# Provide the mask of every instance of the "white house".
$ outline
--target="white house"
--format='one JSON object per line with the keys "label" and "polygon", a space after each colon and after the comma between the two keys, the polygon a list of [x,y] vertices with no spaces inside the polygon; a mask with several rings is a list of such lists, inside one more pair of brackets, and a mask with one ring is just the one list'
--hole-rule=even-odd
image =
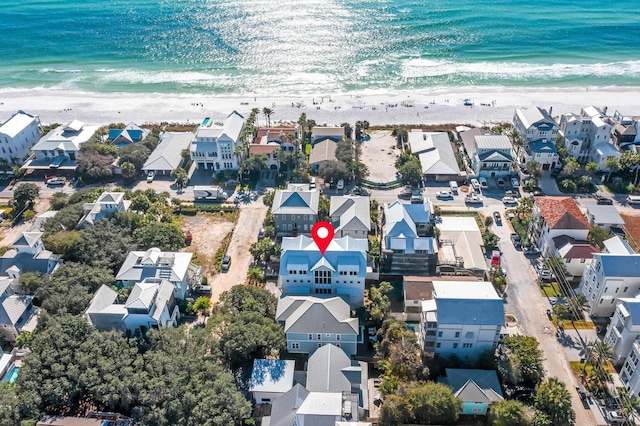
{"label": "white house", "polygon": [[426,197],[423,204],[408,204],[395,201],[389,205],[385,204],[383,208],[383,224],[381,243],[381,254],[380,265],[382,271],[400,275],[408,274],[415,275],[434,275],[436,266],[438,249],[434,236],[429,236],[432,231],[432,204]]}
{"label": "white house", "polygon": [[162,175],[170,175],[171,171],[181,166],[184,161],[182,155],[182,151],[189,148],[193,134],[189,132],[163,132],[161,136],[160,142],[151,153],[145,162],[142,169],[145,173],[152,172]]}
{"label": "white house", "polygon": [[640,397],[640,367],[638,369],[640,357],[640,340],[636,339],[632,344],[631,349],[620,371],[619,376],[620,380],[629,393],[629,395],[637,398]]}
{"label": "white house", "polygon": [[530,224],[529,231],[529,237],[531,241],[535,241],[538,247],[545,257],[552,255],[555,250],[553,239],[560,236],[567,236],[580,241],[586,241],[590,228],[589,224],[576,203],[572,197],[561,197],[537,196],[534,203],[532,215],[533,219]]}
{"label": "white house", "polygon": [[420,161],[422,172],[426,180],[447,181],[460,179],[461,173],[458,164],[448,133],[444,132],[424,132],[420,129],[412,129],[408,134],[408,140],[411,151]]}
{"label": "white house", "polygon": [[351,318],[351,311],[349,305],[342,299],[338,297],[326,298],[321,298],[309,296],[286,296],[279,299],[276,316],[276,320],[283,325],[287,340],[287,348],[289,353],[302,353],[311,354],[324,345],[330,343],[342,349],[347,355],[351,356],[357,352],[357,343],[359,332],[358,318]]}
{"label": "white house", "polygon": [[613,159],[619,160],[622,155],[620,151],[612,144],[609,142],[601,142],[595,144],[592,149],[591,154],[590,161],[594,162],[598,165],[598,170],[603,171],[608,171],[609,167],[607,166],[607,162]]}
{"label": "white house", "polygon": [[[468,282],[481,279],[470,276],[436,276],[432,277],[414,276],[403,276],[403,292],[404,312],[408,328],[413,329],[414,327],[413,323],[419,323],[422,316],[422,302],[433,298],[433,281],[463,281]],[[419,330],[416,327],[414,331]]]}
{"label": "white house", "polygon": [[448,357],[455,355],[463,361],[476,359],[485,351],[494,351],[499,340],[501,328],[504,324],[504,311],[503,300],[498,295],[490,282],[482,281],[441,281],[433,280],[433,300],[422,301],[422,315],[419,334],[419,339],[424,350],[443,357]]}
{"label": "white house", "polygon": [[30,150],[39,139],[42,136],[39,117],[24,112],[20,110],[13,115],[0,126],[0,158],[6,161],[9,166],[14,164],[21,165],[29,156]]}
{"label": "white house", "polygon": [[640,298],[619,298],[613,315],[609,324],[603,341],[610,346],[614,353],[614,357],[613,361],[617,364],[621,364],[628,356],[631,351],[632,345],[640,335]]}
{"label": "white house", "polygon": [[559,132],[559,136],[563,139],[565,147],[568,150],[569,156],[575,158],[579,163],[583,164],[590,161],[593,146],[602,142],[609,142],[611,133],[611,125],[606,114],[606,109],[603,111],[593,106],[582,109],[580,114],[570,113],[560,115]]}
{"label": "white house", "polygon": [[81,228],[87,225],[93,225],[97,221],[104,218],[112,218],[117,212],[126,212],[131,204],[131,200],[125,200],[125,193],[119,192],[103,192],[94,203],[84,203],[83,208],[84,215],[80,220],[77,227]]}
{"label": "white house", "polygon": [[128,298],[124,304],[118,303],[118,293],[109,287],[104,285],[97,291],[90,305],[85,312],[90,323],[99,330],[109,330],[113,329],[143,332],[152,328],[176,327],[180,317],[179,309],[173,294],[174,287],[172,283],[163,279],[148,278],[134,285]]}
{"label": "white house", "polygon": [[184,299],[189,288],[200,284],[201,274],[201,268],[191,263],[193,253],[183,252],[163,252],[158,248],[152,248],[146,251],[133,251],[129,252],[115,278],[116,282],[124,286],[132,286],[148,278],[163,279],[170,281],[174,287],[174,296],[178,299]]}
{"label": "white house", "polygon": [[99,126],[90,126],[78,120],[74,120],[64,125],[62,125],[52,130],[38,141],[31,149],[33,154],[23,167],[27,169],[37,169],[48,170],[52,168],[63,170],[75,170],[77,166],[76,161],[81,145],[89,140],[98,130]]}
{"label": "white house", "polygon": [[555,144],[556,138],[558,134],[558,126],[550,114],[550,112],[538,107],[524,108],[515,110],[513,121],[513,127],[520,135],[525,145],[525,149],[519,151],[520,159],[523,162],[536,161],[542,166],[543,170],[554,169],[558,164],[559,158]]}
{"label": "white house", "polygon": [[287,360],[255,359],[249,384],[249,391],[252,393],[255,404],[270,404],[277,398],[283,395],[293,387],[294,381],[295,360]]}
{"label": "white house", "polygon": [[591,226],[596,226],[608,230],[612,228],[620,228],[624,225],[624,221],[618,212],[615,206],[611,205],[590,205],[587,206],[587,214],[586,212],[587,219]]}
{"label": "white house", "polygon": [[479,135],[474,137],[474,148],[472,160],[472,166],[475,174],[479,176],[491,177],[500,176],[508,176],[513,169],[514,157],[511,143],[508,137],[504,135]]}
{"label": "white house", "polygon": [[206,169],[218,171],[228,169],[238,169],[238,160],[235,151],[240,139],[245,122],[245,118],[236,111],[234,111],[226,117],[223,126],[218,126],[210,117],[206,117],[196,130],[189,149],[191,158],[196,164],[199,169]]}
{"label": "white house", "polygon": [[361,306],[364,302],[364,286],[367,270],[367,260],[368,240],[356,239],[349,236],[332,239],[323,256],[312,238],[301,235],[297,237],[283,237],[279,275],[279,284],[283,295],[333,295],[342,297],[352,306]]}
{"label": "white house", "polygon": [[9,245],[9,249],[0,258],[0,274],[6,274],[13,278],[18,278],[22,273],[29,272],[38,272],[44,274],[52,274],[62,262],[61,257],[46,249],[42,240],[43,232],[23,232]]}
{"label": "white house", "polygon": [[467,216],[463,217],[445,216],[439,218],[437,226],[440,231],[438,249],[438,261],[437,272],[441,275],[472,275],[484,278],[488,270],[482,234],[474,217]]}
{"label": "white house", "polygon": [[553,238],[554,248],[553,257],[560,258],[564,264],[567,274],[566,278],[570,280],[578,278],[582,276],[586,268],[590,265],[594,253],[599,253],[600,249],[596,245],[592,244],[587,241],[579,241],[565,235]]}
{"label": "white house", "polygon": [[348,235],[354,238],[358,238],[367,239],[369,231],[371,230],[370,203],[368,196],[357,196],[349,195],[347,196],[332,196],[330,202],[330,210],[329,214],[335,231],[335,237],[343,237]]}
{"label": "white house", "polygon": [[37,325],[38,315],[38,308],[33,306],[33,300],[34,296],[15,294],[15,287],[17,283],[17,277],[12,277],[2,276],[0,279],[0,337],[7,342],[14,342],[21,333],[34,331]]}

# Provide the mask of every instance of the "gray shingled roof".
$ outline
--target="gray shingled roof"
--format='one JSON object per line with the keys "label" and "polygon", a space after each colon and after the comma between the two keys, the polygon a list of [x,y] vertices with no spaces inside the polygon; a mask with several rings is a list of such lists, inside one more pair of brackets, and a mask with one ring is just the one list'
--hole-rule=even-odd
{"label": "gray shingled roof", "polygon": [[343,299],[336,297],[325,299],[309,296],[287,296],[279,300],[276,320],[285,322],[284,333],[310,333],[357,334],[359,330],[358,318],[350,318],[350,307]]}
{"label": "gray shingled roof", "polygon": [[489,404],[497,401],[503,399],[503,397],[499,381],[495,370],[465,369],[446,369],[446,383],[452,388],[455,396],[463,402],[483,402]]}
{"label": "gray shingled roof", "polygon": [[342,370],[351,367],[351,361],[343,350],[331,344],[327,344],[317,349],[309,359],[307,370],[307,389],[312,392],[349,392],[351,389],[351,384],[345,375]]}
{"label": "gray shingled roof", "polygon": [[310,392],[303,386],[298,383],[287,392],[273,401],[271,409],[271,419],[270,426],[293,426],[297,410],[302,404]]}

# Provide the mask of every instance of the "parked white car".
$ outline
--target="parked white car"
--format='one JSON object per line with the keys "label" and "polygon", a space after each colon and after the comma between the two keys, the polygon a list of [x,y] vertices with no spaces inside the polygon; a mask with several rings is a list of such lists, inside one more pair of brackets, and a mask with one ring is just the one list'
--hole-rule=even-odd
{"label": "parked white car", "polygon": [[453,199],[454,197],[451,191],[442,190],[444,191],[440,191],[436,192],[436,197],[442,199],[449,199],[449,198]]}
{"label": "parked white car", "polygon": [[474,195],[469,195],[465,197],[465,202],[469,204],[483,204],[483,200],[480,196]]}
{"label": "parked white car", "polygon": [[471,185],[474,190],[479,191],[481,187],[479,181],[476,179],[471,179],[470,181]]}
{"label": "parked white car", "polygon": [[511,196],[506,196],[502,198],[502,202],[506,205],[509,205],[518,204],[518,200],[515,198]]}

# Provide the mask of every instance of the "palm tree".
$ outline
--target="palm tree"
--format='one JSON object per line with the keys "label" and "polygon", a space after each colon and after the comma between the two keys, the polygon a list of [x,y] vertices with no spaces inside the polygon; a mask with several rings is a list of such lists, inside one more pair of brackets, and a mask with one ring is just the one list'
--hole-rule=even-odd
{"label": "palm tree", "polygon": [[261,284],[265,283],[265,277],[263,272],[261,268],[255,267],[250,267],[247,272],[247,280],[248,280],[250,284],[254,285]]}
{"label": "palm tree", "polygon": [[607,179],[608,181],[610,178],[612,173],[616,173],[620,168],[620,164],[618,159],[614,157],[609,159],[605,162],[605,166],[608,170],[608,174]]}
{"label": "palm tree", "polygon": [[251,113],[249,119],[253,121],[254,119],[255,121],[256,126],[259,126],[259,124],[257,120],[257,117],[260,112],[259,108],[255,107],[257,108],[252,108]]}
{"label": "palm tree", "polygon": [[578,162],[575,158],[571,157],[566,159],[562,170],[562,174],[565,176],[572,176],[576,171],[580,169],[580,166]]}
{"label": "palm tree", "polygon": [[271,115],[275,112],[270,108],[266,107],[264,107],[262,111],[264,115],[267,122],[267,127],[271,127],[270,119]]}
{"label": "palm tree", "polygon": [[597,163],[592,161],[590,162],[588,162],[585,166],[585,170],[590,173],[593,173],[597,171],[598,167]]}
{"label": "palm tree", "polygon": [[536,161],[532,160],[527,163],[526,163],[525,167],[527,171],[531,176],[538,177],[542,175],[542,172],[540,164]]}
{"label": "palm tree", "polygon": [[625,387],[617,387],[618,395],[619,393],[620,407],[621,414],[624,419],[622,425],[636,425],[634,417],[640,410],[640,401],[634,396],[629,394]]}
{"label": "palm tree", "polygon": [[535,408],[543,412],[548,415],[554,425],[572,425],[575,420],[575,412],[572,407],[571,396],[564,383],[555,377],[551,377],[547,380],[536,387]]}
{"label": "palm tree", "polygon": [[514,129],[509,132],[508,136],[511,140],[513,145],[516,150],[516,158],[520,159],[520,151],[523,146],[524,148],[524,142],[519,132],[515,129]]}

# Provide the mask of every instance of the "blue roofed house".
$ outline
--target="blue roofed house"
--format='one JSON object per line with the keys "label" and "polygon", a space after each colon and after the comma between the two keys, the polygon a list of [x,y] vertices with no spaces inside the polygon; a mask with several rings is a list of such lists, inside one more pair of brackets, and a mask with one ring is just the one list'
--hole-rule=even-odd
{"label": "blue roofed house", "polygon": [[456,369],[446,368],[446,377],[438,380],[452,388],[454,395],[462,402],[463,408],[460,414],[467,415],[486,415],[490,405],[504,399],[496,370],[466,369]]}
{"label": "blue roofed house", "polygon": [[500,329],[504,324],[504,300],[498,296],[491,282],[481,281],[442,281],[432,280],[433,290],[432,299],[422,301],[422,315],[419,334],[419,339],[424,350],[445,358],[455,355],[460,359],[464,361],[477,359],[485,351],[494,351],[499,340]]}
{"label": "blue roofed house", "polygon": [[255,404],[260,404],[271,403],[278,397],[283,395],[293,387],[294,383],[294,379],[295,361],[290,360],[255,359],[253,365],[249,387],[249,391],[252,393]]}
{"label": "blue roofed house", "polygon": [[131,122],[121,129],[109,129],[107,139],[107,141],[119,148],[121,148],[127,145],[137,143],[145,139],[150,134],[150,130],[142,128]]}
{"label": "blue roofed house", "polygon": [[640,298],[621,298],[617,299],[616,307],[609,324],[603,341],[610,346],[614,353],[613,362],[619,365],[626,359],[630,352],[633,344],[640,336]]}
{"label": "blue roofed house", "polygon": [[327,141],[328,140],[336,143],[342,141],[344,137],[344,127],[330,127],[314,126],[312,129],[311,143],[314,145],[323,141]]}
{"label": "blue roofed house", "polygon": [[364,284],[367,272],[367,261],[368,239],[355,239],[349,236],[332,239],[323,256],[312,238],[301,235],[297,237],[283,237],[279,274],[279,286],[282,290],[283,296],[292,295],[315,295],[338,296],[343,298],[353,307],[361,306],[364,302]]}
{"label": "blue roofed house", "polygon": [[152,248],[146,251],[133,251],[129,252],[119,271],[116,275],[115,279],[118,284],[128,287],[134,286],[135,284],[143,281],[147,278],[164,279],[172,283],[174,287],[174,296],[178,299],[184,299],[189,288],[200,284],[201,276],[201,267],[190,263],[194,253],[182,252],[163,252],[158,248]]}
{"label": "blue roofed house", "polygon": [[144,331],[153,328],[175,327],[180,317],[179,310],[173,292],[173,284],[167,280],[149,278],[135,284],[126,302],[122,304],[118,302],[118,293],[109,287],[104,285],[96,292],[89,307],[85,310],[85,315],[93,326],[100,330],[108,330],[115,329],[119,330]]}
{"label": "blue roofed house", "polygon": [[195,131],[195,135],[191,135],[191,142],[189,148],[191,159],[195,162],[197,169],[205,169],[215,171],[231,169],[238,169],[238,159],[235,152],[237,145],[242,142],[240,139],[245,123],[244,117],[236,111],[232,111],[226,118],[222,125],[217,124],[209,117],[205,118]]}
{"label": "blue roofed house", "polygon": [[400,275],[434,275],[437,262],[437,244],[432,235],[432,222],[433,218],[431,201],[427,197],[422,204],[408,204],[397,201],[383,206],[383,227],[382,231],[380,267],[382,272]]}
{"label": "blue roofed house", "polygon": [[349,305],[340,297],[322,298],[307,296],[286,296],[279,299],[276,314],[276,319],[284,328],[287,340],[287,348],[289,353],[301,353],[312,354],[319,348],[330,343],[340,348],[349,356],[356,354],[359,331],[359,322],[357,318],[351,318],[351,310]]}
{"label": "blue roofed house", "polygon": [[289,236],[300,234],[310,235],[311,230],[313,226],[318,220],[319,193],[317,190],[309,188],[309,184],[289,184],[286,190],[276,190],[274,196],[271,211],[274,217],[276,232],[276,237]]}
{"label": "blue roofed house", "polygon": [[551,110],[548,112],[544,109],[537,107],[523,108],[515,110],[513,121],[513,127],[520,135],[525,145],[524,149],[516,147],[516,154],[522,163],[527,163],[533,159],[540,164],[543,170],[547,170],[552,169],[559,165],[559,156],[555,144],[559,129],[557,124],[551,115]]}

